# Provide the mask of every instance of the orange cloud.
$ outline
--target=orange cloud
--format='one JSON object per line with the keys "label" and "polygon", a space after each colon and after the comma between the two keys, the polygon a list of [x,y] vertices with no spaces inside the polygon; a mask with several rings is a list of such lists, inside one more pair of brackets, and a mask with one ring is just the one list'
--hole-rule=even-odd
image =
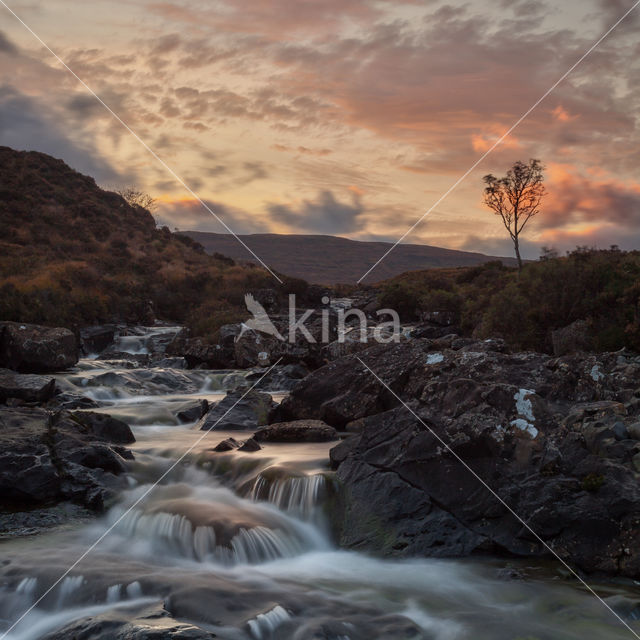
{"label": "orange cloud", "polygon": [[[490,129],[490,133],[476,134],[472,134],[472,148],[478,153],[484,153],[493,147],[493,145],[509,130],[506,128],[501,128],[497,126],[492,126]],[[500,144],[503,148],[509,148],[516,149],[521,147],[520,141],[512,135],[508,135]]]}
{"label": "orange cloud", "polygon": [[569,122],[579,117],[578,115],[571,115],[562,105],[558,105],[552,112],[554,119],[560,122],[564,123]]}

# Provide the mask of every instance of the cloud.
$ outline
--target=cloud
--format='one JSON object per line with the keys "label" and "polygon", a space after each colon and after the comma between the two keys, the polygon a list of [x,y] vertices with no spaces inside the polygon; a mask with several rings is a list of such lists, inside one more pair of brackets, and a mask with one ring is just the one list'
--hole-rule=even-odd
{"label": "cloud", "polygon": [[640,184],[636,182],[626,182],[611,177],[599,178],[581,175],[575,167],[568,165],[550,165],[549,170],[549,195],[543,204],[542,211],[537,222],[542,229],[558,229],[565,227],[567,232],[576,233],[571,227],[579,225],[589,232],[593,229],[594,223],[603,228],[612,226],[636,230],[640,225]]}
{"label": "cloud", "polygon": [[[197,230],[218,233],[227,233],[228,229],[196,200],[190,197],[182,198],[159,198],[159,207],[155,217],[159,224],[182,230]],[[266,232],[270,230],[269,223],[239,208],[219,202],[208,200],[204,200],[208,207],[235,233],[242,234]]]}
{"label": "cloud", "polygon": [[17,47],[11,42],[3,31],[0,31],[0,53],[10,55],[17,55],[18,51]]}
{"label": "cloud", "polygon": [[270,218],[289,227],[315,233],[340,234],[355,232],[361,225],[362,216],[365,210],[359,195],[354,192],[351,204],[339,202],[331,191],[325,190],[320,193],[315,201],[305,200],[297,207],[271,203],[267,205]]}
{"label": "cloud", "polygon": [[56,113],[36,99],[22,94],[12,86],[0,86],[0,144],[21,150],[36,150],[62,159],[76,170],[92,176],[99,182],[109,182],[122,180],[122,175],[103,158],[87,145],[80,142],[74,142],[61,125],[61,120]]}

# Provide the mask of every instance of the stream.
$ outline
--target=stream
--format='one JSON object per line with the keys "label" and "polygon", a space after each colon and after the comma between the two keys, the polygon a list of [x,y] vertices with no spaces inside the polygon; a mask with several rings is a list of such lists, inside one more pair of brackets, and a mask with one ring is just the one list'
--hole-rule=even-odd
{"label": "stream", "polygon": [[[195,430],[195,422],[182,422],[177,415],[202,398],[214,404],[246,377],[247,372],[186,370],[167,367],[131,368],[125,363],[88,359],[81,360],[74,370],[57,377],[62,390],[80,393],[100,403],[99,410],[128,422],[136,437],[127,478],[128,485],[104,516],[27,537],[4,540],[0,543],[0,639],[33,640],[40,638],[111,638],[110,626],[133,620],[139,633],[126,638],[200,638],[203,631],[227,640],[308,639],[356,640],[373,638],[443,640],[614,640],[634,637],[597,599],[577,582],[562,577],[556,566],[501,559],[382,559],[337,547],[330,531],[336,489],[328,464],[328,451],[336,443],[264,444],[261,451],[217,453],[211,449],[226,437],[247,438],[247,433]],[[630,583],[591,584],[605,597],[638,599],[638,590]],[[138,336],[121,338],[118,350],[134,354],[145,353],[145,341],[154,329]],[[2,634],[73,565],[72,570],[7,634]],[[84,635],[59,631],[74,621],[85,621]],[[502,578],[500,572],[508,563],[527,579]],[[284,390],[266,387],[276,400],[283,398]],[[100,619],[99,633],[89,624]]]}

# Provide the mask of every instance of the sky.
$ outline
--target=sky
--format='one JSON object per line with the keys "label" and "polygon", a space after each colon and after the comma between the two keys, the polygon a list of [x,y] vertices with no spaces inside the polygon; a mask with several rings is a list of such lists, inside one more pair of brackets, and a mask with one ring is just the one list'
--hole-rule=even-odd
{"label": "sky", "polygon": [[[45,0],[3,0],[235,233],[284,233],[333,234],[359,240],[396,241],[634,4],[635,0],[443,0]],[[524,232],[523,256],[535,259],[544,245],[562,251],[583,245],[640,249],[640,6],[416,227],[405,241],[507,256],[513,251],[502,222],[482,204],[482,178],[486,173],[503,174],[516,160],[540,159],[545,165],[547,193],[540,213]],[[42,151],[61,158],[108,189],[133,185],[158,199],[157,219],[171,228],[224,232],[223,226],[0,4],[0,145]]]}

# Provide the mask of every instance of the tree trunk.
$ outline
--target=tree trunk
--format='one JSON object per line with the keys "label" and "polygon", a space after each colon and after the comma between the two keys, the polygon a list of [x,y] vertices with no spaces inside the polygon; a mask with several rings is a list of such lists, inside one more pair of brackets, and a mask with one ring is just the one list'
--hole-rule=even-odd
{"label": "tree trunk", "polygon": [[514,242],[515,252],[518,264],[518,267],[519,273],[522,269],[522,265],[523,267],[522,260],[520,255],[519,246],[519,240],[517,236],[514,237]]}

